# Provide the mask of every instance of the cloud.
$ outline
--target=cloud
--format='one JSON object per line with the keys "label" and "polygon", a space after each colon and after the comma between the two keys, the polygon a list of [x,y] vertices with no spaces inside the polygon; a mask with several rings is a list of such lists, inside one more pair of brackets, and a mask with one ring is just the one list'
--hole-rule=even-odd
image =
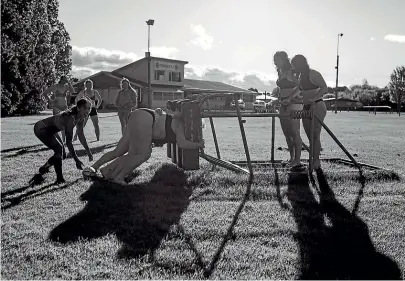
{"label": "cloud", "polygon": [[[271,92],[276,87],[275,82],[277,78],[276,73],[265,73],[254,71],[242,72],[224,69],[217,66],[207,66],[187,64],[185,67],[185,78],[202,80],[206,80],[222,82],[248,89],[252,87],[257,89],[262,92],[263,91]],[[73,64],[72,71],[73,76],[82,79],[100,71],[111,71],[144,57],[133,53],[127,53],[120,51],[112,51],[99,48],[87,47],[83,47],[72,46],[72,60]],[[151,54],[158,57],[173,58],[180,51],[175,48],[171,47],[150,47]]]}
{"label": "cloud", "polygon": [[276,74],[271,74],[254,71],[246,72],[240,72],[228,70],[213,66],[207,66],[189,65],[189,64],[185,66],[185,78],[194,79],[214,81],[222,82],[237,86],[246,89],[253,88],[257,89],[261,92],[264,91],[271,92],[276,86],[275,81],[277,78]]}
{"label": "cloud", "polygon": [[[127,53],[117,50],[108,50],[101,48],[72,46],[72,73],[74,77],[83,78],[91,75],[100,71],[111,71],[131,63],[144,57],[144,54],[140,55],[131,52]],[[177,48],[171,47],[166,47],[151,47],[150,49],[152,57],[153,56],[175,59],[174,55],[178,52]]]}
{"label": "cloud", "polygon": [[401,43],[405,43],[405,35],[389,34],[385,36],[384,39],[385,40],[393,42]]}
{"label": "cloud", "polygon": [[133,53],[126,53],[121,51],[115,50],[108,50],[100,48],[88,47],[82,47],[72,46],[72,63],[75,69],[80,69],[80,71],[95,71],[95,72],[103,70],[110,71],[132,62],[141,58],[141,57]]}
{"label": "cloud", "polygon": [[190,27],[192,33],[195,37],[191,40],[190,41],[191,44],[198,46],[205,50],[209,50],[213,47],[214,39],[210,34],[208,34],[204,27],[201,25],[193,25],[193,23]]}

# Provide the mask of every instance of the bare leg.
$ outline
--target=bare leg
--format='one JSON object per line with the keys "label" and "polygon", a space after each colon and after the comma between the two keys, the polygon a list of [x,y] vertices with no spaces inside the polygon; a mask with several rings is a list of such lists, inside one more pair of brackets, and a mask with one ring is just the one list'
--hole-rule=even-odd
{"label": "bare leg", "polygon": [[100,131],[99,124],[98,115],[92,115],[94,116],[90,116],[91,120],[92,120],[95,130],[95,132],[97,140],[98,142],[100,139]]}
{"label": "bare leg", "polygon": [[[60,143],[61,143],[62,147],[62,159],[66,159],[66,152],[64,143],[60,137],[58,133],[56,133],[55,136]],[[64,136],[64,131],[62,131],[63,134],[62,135]]]}
{"label": "bare leg", "polygon": [[128,154],[120,157],[105,167],[102,172],[107,178],[119,183],[125,183],[125,177],[136,168],[149,159],[152,151],[152,130],[153,118],[149,113],[142,111],[134,111],[131,115],[125,131],[125,135],[129,135],[130,141]]}
{"label": "bare leg", "polygon": [[116,148],[113,150],[106,153],[91,166],[93,169],[97,170],[103,165],[106,163],[111,161],[123,155],[128,152],[129,148],[130,141],[130,137],[129,133],[125,133],[121,138],[118,143]]}
{"label": "bare leg", "polygon": [[[314,151],[313,168],[317,170],[320,166],[320,159],[319,159],[321,147],[320,137],[322,126],[317,120],[315,120],[314,125]],[[321,120],[323,121],[326,115],[326,107],[323,101],[315,104],[315,111]],[[310,130],[311,120],[307,119],[302,119],[304,129],[309,140],[311,144],[311,141]]]}
{"label": "bare leg", "polygon": [[[322,127],[322,125],[316,120],[315,119],[314,126],[314,169],[318,169],[320,166],[320,161],[321,143],[320,138]],[[327,111],[326,106],[324,102],[320,102],[316,104],[315,109],[316,113],[320,119],[322,121],[323,121],[326,115]]]}
{"label": "bare leg", "polygon": [[126,112],[119,112],[118,114],[121,125],[122,136],[123,134],[124,136],[124,132],[126,125],[127,127],[127,114],[124,113]]}
{"label": "bare leg", "polygon": [[[291,132],[291,123],[289,118],[285,117],[280,117],[280,124],[283,132],[286,139],[287,146],[290,154],[290,161],[288,162],[292,162],[294,160],[295,156],[294,145]],[[288,114],[288,112],[290,112],[282,107],[280,109],[280,114],[285,115],[283,114]]]}
{"label": "bare leg", "polygon": [[[300,131],[300,120],[298,119],[290,119],[290,129],[291,137],[293,141],[294,151],[294,158],[291,164],[292,167],[297,166],[301,164],[302,138],[301,140]],[[292,110],[301,110],[303,109],[303,105],[299,104],[292,104],[288,106],[291,113]]]}
{"label": "bare leg", "polygon": [[300,134],[300,120],[298,119],[291,119],[291,130],[292,138],[294,146],[293,150],[295,151],[294,156],[295,156],[291,164],[293,167],[301,164],[301,156],[302,144],[302,140]]}

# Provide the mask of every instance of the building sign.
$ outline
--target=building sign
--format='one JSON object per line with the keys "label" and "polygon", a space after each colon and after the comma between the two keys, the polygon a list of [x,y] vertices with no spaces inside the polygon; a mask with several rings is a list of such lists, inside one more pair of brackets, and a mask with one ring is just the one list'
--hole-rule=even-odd
{"label": "building sign", "polygon": [[155,69],[158,70],[170,70],[177,71],[179,70],[179,66],[177,64],[173,64],[162,62],[157,62],[159,61],[155,62]]}

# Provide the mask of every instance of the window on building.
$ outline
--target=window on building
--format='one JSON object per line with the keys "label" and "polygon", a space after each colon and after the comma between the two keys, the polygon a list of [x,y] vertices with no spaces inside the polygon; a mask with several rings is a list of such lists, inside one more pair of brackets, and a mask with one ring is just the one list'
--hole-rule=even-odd
{"label": "window on building", "polygon": [[179,72],[170,72],[169,75],[169,81],[177,82],[181,82],[181,73]]}
{"label": "window on building", "polygon": [[173,93],[169,92],[164,92],[163,95],[163,100],[167,101],[169,100],[173,100]]}
{"label": "window on building", "polygon": [[155,70],[155,80],[165,80],[165,72],[162,70]]}
{"label": "window on building", "polygon": [[153,92],[153,100],[161,100],[163,99],[162,92]]}

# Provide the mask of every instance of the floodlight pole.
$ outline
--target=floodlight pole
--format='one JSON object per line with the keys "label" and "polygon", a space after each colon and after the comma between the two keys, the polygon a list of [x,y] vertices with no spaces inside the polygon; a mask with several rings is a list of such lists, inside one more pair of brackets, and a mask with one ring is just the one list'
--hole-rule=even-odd
{"label": "floodlight pole", "polygon": [[148,89],[148,108],[152,108],[152,99],[151,80],[151,65],[150,46],[150,25],[151,27],[154,23],[154,19],[150,19],[147,21],[146,22],[148,26],[148,49],[147,53],[148,67]]}
{"label": "floodlight pole", "polygon": [[338,35],[337,46],[337,63],[335,69],[336,67],[336,80],[335,97],[335,114],[337,114],[338,95],[338,84],[339,66],[339,40],[343,35],[343,33],[339,33]]}

